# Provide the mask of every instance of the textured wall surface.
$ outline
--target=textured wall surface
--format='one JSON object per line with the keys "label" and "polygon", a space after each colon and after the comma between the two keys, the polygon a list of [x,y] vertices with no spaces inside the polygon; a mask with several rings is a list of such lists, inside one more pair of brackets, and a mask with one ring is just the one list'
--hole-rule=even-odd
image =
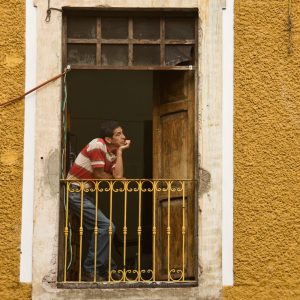
{"label": "textured wall surface", "polygon": [[235,69],[234,156],[234,288],[225,288],[224,293],[227,299],[300,299],[300,183],[300,67],[300,1],[291,1],[293,27],[292,32],[293,52],[288,55],[288,37],[287,26],[289,1],[270,0],[266,1],[248,0],[249,1],[235,0]]}
{"label": "textured wall surface", "polygon": [[[25,299],[30,298],[31,292],[31,287],[27,285],[23,285],[19,283],[19,273],[21,218],[22,184],[23,140],[23,100],[17,103],[0,109],[0,172],[1,176],[0,185],[0,251],[1,255],[0,264],[0,299]],[[25,19],[25,0],[9,0],[1,3],[0,8],[0,103],[3,103],[23,93],[24,89],[24,70],[25,46],[24,41]]]}
{"label": "textured wall surface", "polygon": [[[288,41],[287,22],[289,1],[270,0],[266,1],[248,0],[249,1],[235,0],[235,143],[234,166],[235,183],[234,200],[234,287],[224,288],[225,299],[300,299],[300,206],[299,202],[300,188],[300,164],[300,2],[292,0],[292,17],[293,25],[292,34],[293,52],[288,55]],[[23,130],[23,101],[0,109],[0,170],[1,174],[0,189],[0,299],[28,299],[31,294],[31,286],[19,284],[19,256],[22,180]],[[10,0],[0,6],[0,104],[22,93],[24,89],[24,29],[25,5],[23,0]]]}

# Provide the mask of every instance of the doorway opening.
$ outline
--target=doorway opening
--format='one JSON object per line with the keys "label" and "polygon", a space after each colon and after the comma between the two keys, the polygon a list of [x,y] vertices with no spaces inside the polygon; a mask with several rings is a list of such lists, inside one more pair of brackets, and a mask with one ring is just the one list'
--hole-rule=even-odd
{"label": "doorway opening", "polygon": [[[125,175],[128,180],[132,179],[140,182],[148,178],[148,183],[141,188],[140,193],[131,194],[124,206],[122,193],[115,193],[111,202],[109,193],[101,193],[101,198],[98,203],[101,211],[108,217],[113,210],[112,220],[116,228],[114,243],[111,254],[117,265],[130,273],[136,270],[150,270],[149,277],[144,276],[143,280],[183,281],[195,278],[194,256],[195,218],[195,185],[193,181],[195,177],[195,144],[194,130],[195,80],[193,71],[77,70],[72,72],[68,79],[68,121],[67,170],[70,167],[77,155],[85,145],[98,136],[98,129],[101,121],[111,119],[119,121],[127,138],[132,140],[131,146],[124,154]],[[81,263],[87,252],[92,232],[84,231],[83,238],[78,235],[80,221],[70,212],[73,234],[71,239],[72,249],[68,255],[71,259],[70,268],[65,275],[66,281],[77,281],[81,268]],[[126,226],[126,244],[122,243]],[[129,275],[124,281],[131,280]],[[133,280],[140,281],[139,276]],[[126,255],[122,252],[126,247]],[[127,219],[127,224],[122,223]],[[140,189],[132,189],[136,192]]]}
{"label": "doorway opening", "polygon": [[[99,125],[103,120],[117,120],[121,125],[127,139],[131,139],[131,146],[124,154],[124,173],[126,178],[152,178],[152,117],[153,95],[153,71],[86,70],[74,70],[68,78],[68,114],[69,124],[68,133],[67,170],[69,168],[81,149],[93,139],[98,137]],[[136,229],[138,225],[138,197],[131,197],[127,209],[129,213],[128,217],[127,248],[127,267],[135,268],[137,257],[137,244]],[[151,214],[152,208],[151,195],[145,194],[143,199],[142,216],[143,237],[141,241],[143,264],[148,268],[151,263],[151,255],[152,243],[151,234],[152,218]],[[122,258],[123,214],[122,199],[117,194],[113,206],[114,213],[113,222],[116,227],[112,255],[118,267],[123,264]],[[106,216],[109,216],[109,199],[107,194],[99,203],[100,208]],[[91,232],[84,234],[83,251],[83,258],[86,253]],[[77,264],[75,263],[70,279],[77,277]],[[73,230],[77,231],[78,221],[75,217]],[[76,248],[77,241],[75,237],[74,243]]]}
{"label": "doorway opening", "polygon": [[[122,208],[121,194],[110,186],[110,190],[114,195],[114,201],[105,200],[104,194],[101,195],[100,208],[116,226],[115,247],[110,253],[118,265],[123,266],[122,281],[132,281],[125,275],[131,272],[137,274],[136,281],[144,281],[142,274],[153,274],[149,281],[183,281],[197,277],[194,262],[195,254],[195,186],[194,182],[196,171],[195,163],[196,153],[195,75],[197,56],[197,9],[147,10],[126,10],[96,9],[86,10],[63,8],[63,45],[62,49],[63,65],[72,64],[72,71],[68,77],[68,109],[63,111],[63,120],[68,119],[68,139],[63,141],[64,170],[67,171],[77,155],[85,145],[98,136],[98,124],[104,120],[116,120],[120,122],[127,138],[132,140],[131,148],[124,152],[125,178],[137,179],[130,182],[122,182],[126,195],[126,185],[134,183],[139,186],[128,191],[132,197]],[[79,242],[73,237],[74,250],[79,249],[79,255],[69,253],[69,257],[74,257],[72,268],[66,275],[67,255],[66,240],[71,237],[68,234],[66,213],[64,244],[64,281],[81,279],[81,262],[89,241],[86,233],[82,236],[82,216],[80,229],[74,228],[75,232],[80,232]],[[143,187],[142,178],[147,179],[150,187]],[[81,199],[85,189],[81,184]],[[62,136],[66,136],[65,122]],[[128,210],[128,227],[125,223]],[[97,235],[97,225],[93,232]],[[121,248],[128,250],[123,252],[122,258]],[[124,242],[119,241],[124,237]]]}

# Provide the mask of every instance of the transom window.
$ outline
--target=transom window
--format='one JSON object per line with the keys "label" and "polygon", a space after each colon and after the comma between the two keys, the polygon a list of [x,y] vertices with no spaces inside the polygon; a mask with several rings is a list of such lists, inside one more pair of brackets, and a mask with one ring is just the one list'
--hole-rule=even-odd
{"label": "transom window", "polygon": [[110,13],[101,11],[101,13],[92,12],[88,12],[78,15],[73,10],[65,15],[64,37],[65,45],[65,50],[64,57],[67,64],[71,64],[73,68],[81,68],[112,69],[116,68],[149,69],[157,68],[164,69],[185,69],[193,67],[195,63],[196,25],[196,20],[194,12],[176,14],[176,12],[169,12],[161,13],[147,12],[136,14],[133,11],[131,14],[119,12]]}

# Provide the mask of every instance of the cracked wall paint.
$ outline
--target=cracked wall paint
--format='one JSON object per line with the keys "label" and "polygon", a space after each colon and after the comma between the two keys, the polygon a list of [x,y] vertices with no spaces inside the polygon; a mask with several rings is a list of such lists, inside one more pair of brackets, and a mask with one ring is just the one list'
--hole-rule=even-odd
{"label": "cracked wall paint", "polygon": [[44,158],[45,163],[44,166],[44,170],[43,175],[44,173],[44,179],[50,187],[50,192],[52,196],[56,196],[57,194],[60,176],[59,171],[58,173],[57,166],[59,165],[60,155],[60,151],[61,150],[58,149],[51,151],[46,158]]}
{"label": "cracked wall paint", "polygon": [[208,171],[203,168],[200,168],[200,172],[199,178],[200,176],[199,189],[199,195],[201,198],[203,194],[208,193],[211,187],[211,175]]}

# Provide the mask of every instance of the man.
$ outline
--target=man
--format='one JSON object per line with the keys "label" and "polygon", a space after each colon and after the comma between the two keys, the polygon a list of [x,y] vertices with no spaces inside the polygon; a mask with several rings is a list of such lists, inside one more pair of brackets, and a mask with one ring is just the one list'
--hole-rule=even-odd
{"label": "man", "polygon": [[[99,137],[93,140],[86,146],[82,150],[77,157],[68,174],[67,179],[109,179],[114,178],[119,179],[123,178],[123,150],[129,148],[130,144],[130,140],[126,140],[125,136],[121,127],[117,121],[107,121],[102,123],[100,128]],[[96,275],[97,281],[105,280],[109,277],[107,273],[108,268],[109,235],[108,230],[110,222],[108,218],[98,209],[98,227],[99,231],[97,241],[97,273]],[[89,230],[93,230],[95,225],[95,215],[96,211],[94,199],[94,193],[90,192],[85,192],[83,202],[83,226]],[[92,281],[94,278],[94,234],[92,234],[87,255],[83,263],[83,272],[82,281]],[[80,217],[81,207],[81,192],[69,192],[69,199],[70,207],[75,214]],[[112,274],[114,280],[118,280],[122,278],[118,273],[114,272]],[[118,268],[112,259],[111,266],[112,270]],[[71,189],[78,188],[78,183],[74,182]],[[112,223],[112,237],[115,231],[115,227]]]}

